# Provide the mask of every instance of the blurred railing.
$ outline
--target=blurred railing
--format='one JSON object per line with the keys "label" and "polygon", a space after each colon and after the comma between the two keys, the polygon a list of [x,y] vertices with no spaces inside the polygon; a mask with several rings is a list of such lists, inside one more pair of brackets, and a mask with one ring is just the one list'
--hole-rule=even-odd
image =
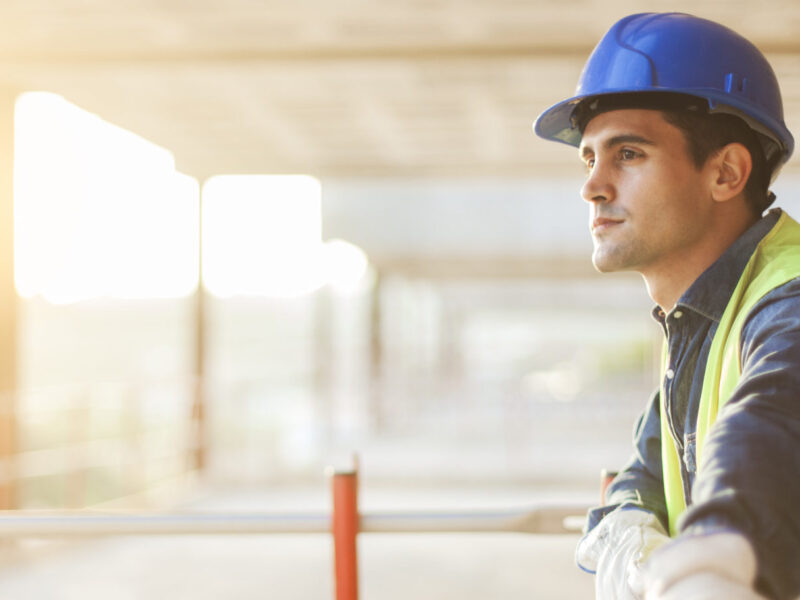
{"label": "blurred railing", "polygon": [[3,417],[12,420],[16,434],[16,451],[4,459],[0,473],[0,484],[15,491],[17,510],[0,511],[0,538],[7,540],[26,538],[65,538],[126,535],[289,534],[312,533],[333,535],[336,600],[356,600],[358,596],[358,562],[356,541],[359,533],[430,533],[493,532],[543,534],[578,533],[587,507],[581,504],[544,504],[501,510],[386,512],[361,512],[358,506],[357,469],[332,474],[332,512],[307,514],[199,512],[153,512],[167,503],[154,500],[167,490],[187,492],[195,472],[199,440],[195,404],[196,382],[185,378],[134,384],[112,382],[22,390],[6,403]]}
{"label": "blurred railing", "polygon": [[126,500],[130,506],[148,506],[148,498],[171,488],[178,489],[191,479],[195,470],[193,458],[198,442],[192,409],[193,381],[184,379],[137,384],[110,382],[20,390],[11,402],[4,402],[6,417],[13,421],[15,442],[12,452],[0,463],[0,486],[14,491],[11,506],[22,508],[81,508]]}
{"label": "blurred railing", "polygon": [[64,512],[18,511],[0,512],[0,538],[7,539],[30,537],[41,538],[66,538],[104,535],[269,534],[289,534],[328,533],[332,535],[334,551],[335,600],[357,600],[359,595],[359,580],[357,538],[359,533],[436,533],[489,532],[543,534],[577,533],[581,529],[586,508],[582,505],[543,505],[514,510],[362,513],[358,505],[358,472],[354,470],[331,472],[332,511],[328,514],[212,513],[187,512],[175,513],[136,513],[81,511]]}

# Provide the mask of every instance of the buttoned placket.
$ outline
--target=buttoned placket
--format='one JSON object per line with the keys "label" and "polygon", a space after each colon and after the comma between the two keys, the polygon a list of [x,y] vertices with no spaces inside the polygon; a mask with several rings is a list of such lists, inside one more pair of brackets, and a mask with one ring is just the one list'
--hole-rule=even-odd
{"label": "buttoned placket", "polygon": [[666,352],[664,376],[662,384],[662,392],[664,396],[664,402],[665,414],[661,416],[666,419],[669,432],[678,455],[681,459],[681,465],[680,474],[685,497],[688,498],[688,484],[683,459],[685,448],[683,440],[679,438],[676,431],[672,412],[673,402],[673,390],[677,365],[673,364],[673,352],[672,343],[674,339],[673,328],[669,325],[683,317],[683,311],[675,310],[667,315],[663,310],[659,310],[658,315],[661,319],[666,338]]}

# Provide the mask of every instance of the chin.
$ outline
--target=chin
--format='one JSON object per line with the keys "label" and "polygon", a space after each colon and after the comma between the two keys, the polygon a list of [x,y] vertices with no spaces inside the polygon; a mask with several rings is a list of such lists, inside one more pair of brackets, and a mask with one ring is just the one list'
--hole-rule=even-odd
{"label": "chin", "polygon": [[609,271],[607,263],[603,256],[599,255],[596,250],[592,256],[592,263],[596,271],[603,273]]}
{"label": "chin", "polygon": [[609,256],[602,253],[595,252],[592,257],[592,262],[595,269],[601,273],[606,273],[618,271],[625,269],[625,265],[619,263],[619,261],[615,261],[613,256]]}
{"label": "chin", "polygon": [[593,265],[596,271],[600,272],[601,273],[607,273],[615,271],[616,269],[608,267],[608,266],[593,260]]}

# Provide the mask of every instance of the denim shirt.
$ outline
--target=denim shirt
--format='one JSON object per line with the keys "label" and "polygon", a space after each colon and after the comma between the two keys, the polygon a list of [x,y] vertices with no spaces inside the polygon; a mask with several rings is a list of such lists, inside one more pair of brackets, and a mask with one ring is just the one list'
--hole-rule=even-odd
{"label": "denim shirt", "polygon": [[[697,414],[710,344],[732,292],[757,244],[775,224],[781,212],[775,209],[754,224],[686,290],[668,315],[658,306],[652,312],[667,338],[669,362],[665,371],[664,391],[670,427],[678,446],[687,509],[678,524],[680,534],[700,534],[720,530],[735,530],[748,538],[757,554],[758,568],[756,589],[771,598],[793,598],[800,593],[800,278],[770,291],[751,311],[742,330],[741,345],[742,376],[731,398],[720,411],[705,440],[703,469],[696,470],[696,430]],[[634,455],[608,488],[606,505],[589,512],[588,529],[593,528],[605,515],[617,508],[643,508],[656,514],[666,527],[667,519],[662,476],[660,426],[660,393],[656,390],[634,428]]]}

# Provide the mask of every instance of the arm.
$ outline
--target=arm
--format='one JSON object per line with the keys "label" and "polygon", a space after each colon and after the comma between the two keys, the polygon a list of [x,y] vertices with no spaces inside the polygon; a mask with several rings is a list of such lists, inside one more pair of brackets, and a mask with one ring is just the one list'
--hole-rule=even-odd
{"label": "arm", "polygon": [[634,454],[626,467],[615,479],[607,490],[609,504],[590,511],[587,526],[587,534],[580,540],[576,553],[576,561],[581,568],[596,575],[595,581],[596,599],[601,600],[632,600],[641,597],[634,590],[640,587],[641,569],[651,552],[669,540],[665,527],[666,512],[661,474],[659,407],[659,394],[655,393],[639,419],[634,434]]}
{"label": "arm", "polygon": [[693,487],[693,503],[680,523],[681,536],[705,535],[712,532],[733,531],[742,534],[751,545],[756,557],[757,571],[756,588],[772,598],[792,598],[800,592],[800,487],[800,283],[796,280],[770,292],[753,310],[742,332],[742,378],[732,397],[721,411],[705,442],[704,458]]}
{"label": "arm", "polygon": [[606,515],[618,508],[641,508],[655,515],[664,526],[667,521],[662,477],[660,428],[659,393],[655,392],[651,397],[646,408],[639,418],[634,431],[634,452],[628,463],[609,486],[607,492],[606,505],[590,510],[586,530],[591,531]]}

